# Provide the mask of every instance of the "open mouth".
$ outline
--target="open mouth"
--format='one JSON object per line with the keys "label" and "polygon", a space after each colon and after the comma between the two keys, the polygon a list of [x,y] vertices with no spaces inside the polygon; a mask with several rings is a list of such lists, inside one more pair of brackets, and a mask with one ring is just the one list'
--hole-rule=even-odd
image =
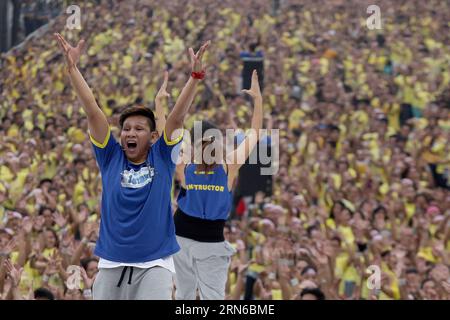
{"label": "open mouth", "polygon": [[127,149],[131,151],[132,151],[136,150],[137,146],[137,143],[133,141],[129,141],[128,143],[127,141]]}

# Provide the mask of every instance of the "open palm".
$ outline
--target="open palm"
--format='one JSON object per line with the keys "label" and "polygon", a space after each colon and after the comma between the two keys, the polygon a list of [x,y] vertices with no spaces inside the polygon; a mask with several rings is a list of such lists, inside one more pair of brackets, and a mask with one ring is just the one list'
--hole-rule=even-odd
{"label": "open palm", "polygon": [[7,274],[7,275],[12,281],[13,286],[16,287],[19,285],[21,279],[22,271],[23,273],[23,268],[21,268],[17,269],[10,260],[6,260],[5,263],[5,267]]}
{"label": "open palm", "polygon": [[202,64],[202,59],[205,52],[211,42],[207,40],[195,54],[192,48],[189,48],[189,52],[191,63],[192,71],[195,72],[201,72],[204,68]]}
{"label": "open palm", "polygon": [[256,98],[261,97],[261,93],[258,79],[258,75],[256,70],[254,70],[252,74],[251,85],[251,86],[250,90],[245,90],[247,89],[241,90],[245,93],[249,95],[253,98]]}
{"label": "open palm", "polygon": [[67,63],[69,67],[70,68],[76,66],[79,60],[81,54],[84,47],[85,42],[84,40],[80,40],[77,45],[76,47],[71,46],[62,36],[61,34],[55,32],[55,36],[57,40],[59,45],[63,52],[66,58]]}
{"label": "open palm", "polygon": [[164,81],[158,92],[156,96],[157,99],[161,100],[164,98],[169,98],[170,96],[170,94],[166,91],[168,82],[168,71],[165,71],[164,76]]}

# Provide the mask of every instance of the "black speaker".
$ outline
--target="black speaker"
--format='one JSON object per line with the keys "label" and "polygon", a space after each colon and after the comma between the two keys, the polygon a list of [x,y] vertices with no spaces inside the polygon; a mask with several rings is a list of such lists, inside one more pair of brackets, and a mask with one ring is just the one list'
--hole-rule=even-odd
{"label": "black speaker", "polygon": [[241,58],[243,63],[242,76],[242,89],[250,89],[251,85],[251,81],[253,70],[257,70],[258,75],[258,79],[261,91],[262,93],[264,86],[264,58],[261,52],[259,51],[255,53],[249,53],[247,52],[241,53]]}
{"label": "black speaker", "polygon": [[[253,155],[253,153],[259,152],[260,144],[258,144],[253,151],[252,154],[243,166],[239,169],[238,183],[236,187],[236,191],[243,197],[250,196],[254,196],[258,191],[262,191],[268,196],[272,196],[272,175],[262,175],[261,170],[265,168],[270,168],[272,161],[268,164],[261,164],[259,157],[257,164],[250,164],[249,161]],[[268,156],[270,156],[270,150],[269,148]]]}
{"label": "black speaker", "polygon": [[[273,190],[273,175],[264,175],[260,173],[263,168],[269,171],[272,164],[270,144],[270,139],[266,139],[266,141],[259,142],[246,162],[240,169],[237,184],[233,196],[233,202],[232,217],[235,217],[236,213],[236,208],[238,205],[240,200],[245,197],[251,197],[253,200],[255,195],[258,191],[262,191],[267,196],[272,196]],[[267,155],[271,159],[270,162],[266,164],[261,163],[261,159],[259,157],[259,150],[261,146],[268,149],[262,153]],[[253,163],[252,159],[254,159],[257,158],[257,163]]]}

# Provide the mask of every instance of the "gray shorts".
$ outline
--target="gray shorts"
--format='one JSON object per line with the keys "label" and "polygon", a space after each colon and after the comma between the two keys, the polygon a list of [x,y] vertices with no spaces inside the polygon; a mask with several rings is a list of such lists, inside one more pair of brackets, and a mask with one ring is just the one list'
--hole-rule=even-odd
{"label": "gray shorts", "polygon": [[159,266],[149,268],[125,267],[109,268],[100,268],[93,285],[93,300],[172,300],[173,276],[171,271]]}
{"label": "gray shorts", "polygon": [[176,300],[195,300],[197,295],[197,288],[201,300],[223,300],[225,297],[225,289],[231,257],[237,251],[227,242],[210,243],[200,242],[186,238],[177,236],[177,241],[181,248],[179,252],[174,255],[176,292],[175,293]]}

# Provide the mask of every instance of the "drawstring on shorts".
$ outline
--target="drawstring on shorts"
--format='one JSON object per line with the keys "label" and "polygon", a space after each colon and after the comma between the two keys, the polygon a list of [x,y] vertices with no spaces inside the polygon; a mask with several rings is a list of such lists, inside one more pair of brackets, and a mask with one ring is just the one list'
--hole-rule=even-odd
{"label": "drawstring on shorts", "polygon": [[[122,283],[124,277],[128,268],[128,266],[125,266],[122,271],[119,281],[117,285],[117,287],[120,287]],[[130,286],[132,279],[133,271],[133,267],[130,267],[130,271],[129,276],[128,283]]]}

